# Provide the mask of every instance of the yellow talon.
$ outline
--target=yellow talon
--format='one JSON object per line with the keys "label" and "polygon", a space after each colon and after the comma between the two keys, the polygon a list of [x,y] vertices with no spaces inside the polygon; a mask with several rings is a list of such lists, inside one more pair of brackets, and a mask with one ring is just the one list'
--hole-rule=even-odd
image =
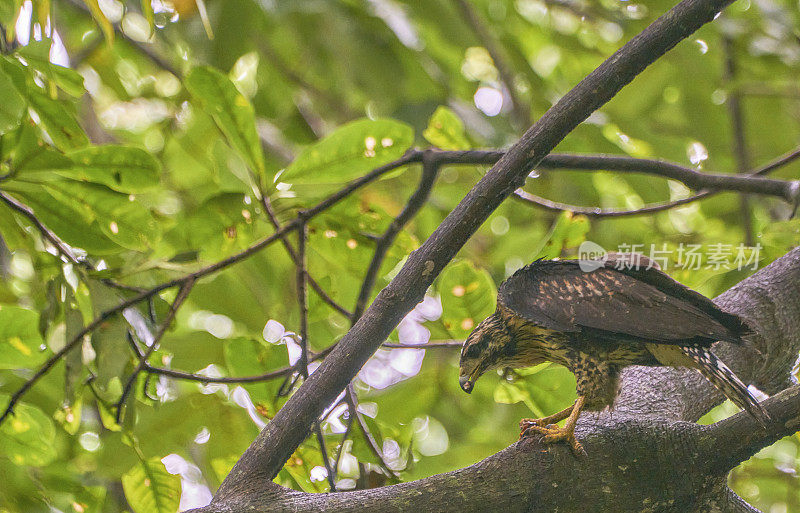
{"label": "yellow talon", "polygon": [[[585,452],[581,445],[577,440],[574,433],[576,422],[586,399],[580,395],[573,405],[566,409],[553,415],[539,419],[522,419],[520,422],[520,439],[530,436],[534,433],[543,434],[542,443],[552,443],[563,441],[568,443],[576,455],[583,455]],[[567,419],[565,426],[562,429],[553,424],[565,418]]]}

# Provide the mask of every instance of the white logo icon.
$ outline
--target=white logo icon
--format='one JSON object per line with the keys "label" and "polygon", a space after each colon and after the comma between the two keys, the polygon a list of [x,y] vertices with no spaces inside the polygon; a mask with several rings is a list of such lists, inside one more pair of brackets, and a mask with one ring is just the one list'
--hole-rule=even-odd
{"label": "white logo icon", "polygon": [[578,257],[580,269],[585,272],[590,272],[604,266],[604,265],[608,258],[608,253],[603,247],[596,243],[587,240],[581,243],[578,249]]}

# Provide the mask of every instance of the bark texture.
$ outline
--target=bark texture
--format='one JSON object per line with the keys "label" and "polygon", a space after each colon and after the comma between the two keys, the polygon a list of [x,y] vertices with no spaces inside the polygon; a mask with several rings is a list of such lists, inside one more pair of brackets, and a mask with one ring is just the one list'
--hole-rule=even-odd
{"label": "bark texture", "polygon": [[[745,457],[796,429],[800,404],[800,388],[781,393],[766,405],[775,422],[765,432],[751,418],[741,415],[721,424],[705,428],[692,423],[723,398],[697,374],[659,369],[632,369],[624,375],[622,394],[613,416],[606,414],[584,417],[577,433],[590,456],[577,460],[565,446],[543,446],[536,440],[524,440],[470,467],[418,481],[371,490],[313,495],[286,490],[271,481],[323,411],[348,384],[403,317],[421,300],[429,285],[497,206],[523,184],[527,175],[572,130],[669,49],[718,15],[732,0],[683,0],[615,53],[560,100],[521,137],[466,196],[419,249],[411,254],[398,274],[261,433],[239,460],[204,512],[275,511],[549,511],[681,511],[747,511],[749,507],[729,491],[724,481],[728,471]],[[800,252],[796,250],[718,298],[721,306],[744,314],[756,329],[752,348],[718,347],[717,352],[747,381],[755,382],[763,391],[775,392],[791,384],[789,373],[800,347],[796,328],[800,313]]]}
{"label": "bark texture", "polygon": [[713,387],[695,371],[660,368],[631,367],[625,372],[621,394],[613,414],[583,415],[576,431],[589,456],[576,459],[565,445],[542,445],[535,438],[522,441],[469,467],[417,481],[368,490],[322,494],[309,494],[287,490],[255,476],[241,483],[241,493],[219,500],[200,510],[204,513],[257,511],[270,512],[366,511],[383,512],[424,511],[451,512],[529,512],[540,511],[577,512],[593,511],[636,512],[756,512],[726,487],[727,472],[757,451],[800,428],[800,386],[795,386],[791,373],[800,349],[800,251],[796,249],[714,299],[722,308],[743,315],[756,329],[750,348],[718,343],[714,349],[743,379],[774,395],[765,404],[773,421],[766,432],[744,412],[707,427],[692,422],[724,399]]}

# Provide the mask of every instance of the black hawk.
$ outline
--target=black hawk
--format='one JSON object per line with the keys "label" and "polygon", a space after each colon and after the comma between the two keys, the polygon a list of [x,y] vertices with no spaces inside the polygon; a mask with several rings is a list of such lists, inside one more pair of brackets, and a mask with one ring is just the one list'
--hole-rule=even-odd
{"label": "black hawk", "polygon": [[[629,365],[688,367],[697,369],[727,397],[763,424],[769,419],[765,411],[743,383],[710,349],[717,340],[740,345],[750,329],[743,319],[720,309],[711,300],[675,281],[644,256],[628,253],[611,254],[604,261],[538,260],[516,272],[499,287],[496,312],[481,322],[466,339],[462,349],[460,363],[460,386],[468,394],[481,374],[490,369],[528,367],[548,361],[568,367],[576,377],[578,398],[573,405],[553,415],[540,419],[524,419],[520,422],[521,436],[541,433],[545,442],[567,441],[577,453],[583,450],[573,434],[581,410],[599,411],[612,406],[618,393],[620,371]],[[564,428],[553,425],[567,418]]]}

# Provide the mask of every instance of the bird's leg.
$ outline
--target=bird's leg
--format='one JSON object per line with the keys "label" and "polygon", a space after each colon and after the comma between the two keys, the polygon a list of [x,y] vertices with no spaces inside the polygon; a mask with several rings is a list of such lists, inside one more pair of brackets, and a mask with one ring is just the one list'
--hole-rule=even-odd
{"label": "bird's leg", "polygon": [[[571,447],[574,453],[583,455],[584,451],[581,445],[577,440],[574,433],[576,423],[583,407],[585,402],[585,396],[579,395],[572,407],[563,429],[553,425],[542,426],[537,424],[530,424],[521,436],[529,436],[536,432],[544,435],[542,441],[545,443],[554,443],[560,441],[566,441]],[[556,416],[565,412],[561,411]]]}
{"label": "bird's leg", "polygon": [[520,428],[520,439],[530,426],[537,426],[544,427],[551,424],[555,424],[568,417],[572,413],[574,404],[561,411],[549,416],[537,419],[530,419],[528,418],[520,420],[519,424]]}

